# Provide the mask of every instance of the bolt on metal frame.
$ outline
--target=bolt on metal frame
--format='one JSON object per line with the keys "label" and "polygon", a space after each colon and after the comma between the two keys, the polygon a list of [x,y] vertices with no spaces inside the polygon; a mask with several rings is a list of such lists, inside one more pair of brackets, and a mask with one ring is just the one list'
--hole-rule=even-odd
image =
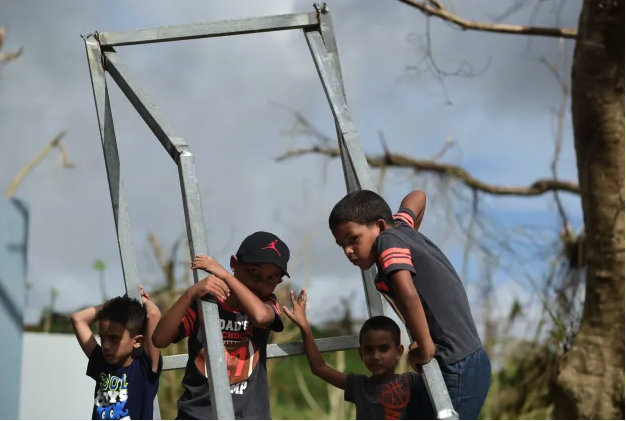
{"label": "bolt on metal frame", "polygon": [[[324,4],[314,4],[315,12],[271,16],[184,25],[178,25],[114,32],[93,33],[84,37],[114,216],[126,290],[130,296],[140,299],[138,274],[132,239],[130,221],[123,183],[106,78],[107,71],[178,166],[188,241],[191,255],[210,255],[193,153],[189,147],[160,114],[157,108],[136,82],[134,76],[117,55],[114,47],[132,45],[299,29],[303,32],[334,117],[346,186],[349,192],[364,189],[376,191],[358,135],[348,109],[336,43],[328,7]],[[199,300],[203,323],[207,373],[214,419],[234,419],[234,414],[219,321],[218,307],[214,297],[204,297]],[[452,405],[437,362],[434,360],[424,366],[423,374],[429,395],[439,419],[459,419]],[[384,315],[383,301],[373,285],[376,271],[375,267],[361,273],[369,316]],[[344,336],[315,340],[321,352],[355,349],[359,346],[358,336]],[[302,342],[268,344],[267,358],[279,358],[305,354]],[[186,366],[188,355],[164,356],[163,370],[181,369]],[[192,275],[196,284],[204,275],[196,269]],[[155,397],[154,419],[160,419],[158,401]]]}

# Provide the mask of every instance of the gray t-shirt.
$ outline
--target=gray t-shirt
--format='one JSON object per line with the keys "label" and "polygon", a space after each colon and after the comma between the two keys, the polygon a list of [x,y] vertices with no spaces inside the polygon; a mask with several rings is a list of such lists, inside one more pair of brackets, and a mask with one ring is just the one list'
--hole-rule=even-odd
{"label": "gray t-shirt", "polygon": [[421,300],[423,306],[431,336],[436,347],[436,357],[442,363],[446,365],[458,362],[482,347],[471,312],[465,289],[456,271],[443,252],[425,236],[414,229],[415,216],[410,209],[400,208],[398,213],[394,215],[397,225],[382,232],[377,238],[375,245],[378,258],[377,266],[378,274],[375,282],[377,290],[395,300],[397,296],[389,277],[391,273],[400,270],[406,270],[411,274],[413,282]]}
{"label": "gray t-shirt", "polygon": [[347,374],[347,384],[344,395],[344,400],[356,404],[356,420],[390,420],[415,419],[412,415],[416,413],[415,404],[419,400],[414,396],[420,389],[419,384],[422,380],[417,373],[396,374],[392,379],[385,382],[378,382],[370,377],[360,374]]}

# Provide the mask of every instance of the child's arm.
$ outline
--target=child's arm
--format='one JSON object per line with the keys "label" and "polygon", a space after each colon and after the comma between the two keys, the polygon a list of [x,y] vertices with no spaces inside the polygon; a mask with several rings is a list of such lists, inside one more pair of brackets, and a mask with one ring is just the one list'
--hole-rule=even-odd
{"label": "child's arm", "polygon": [[180,333],[180,325],[184,322],[185,330],[184,335],[187,336],[194,330],[192,325],[196,323],[196,312],[190,308],[197,299],[209,293],[225,300],[230,293],[227,285],[221,280],[214,276],[209,276],[188,288],[171,307],[160,319],[152,335],[152,341],[155,347],[160,348],[165,348],[171,344]]}
{"label": "child's arm", "polygon": [[[412,220],[404,220],[417,231],[420,226],[423,219],[424,214],[426,205],[426,195],[423,191],[415,190],[405,196],[401,203],[400,208],[404,208],[409,210],[414,214],[410,216]],[[404,219],[400,214],[395,214],[401,218],[399,219]]]}
{"label": "child's arm", "polygon": [[340,389],[345,390],[348,384],[348,376],[344,373],[342,373],[327,365],[321,353],[317,347],[312,333],[310,325],[306,317],[306,290],[302,289],[296,301],[292,290],[291,292],[291,299],[293,306],[293,313],[287,307],[283,306],[284,311],[291,320],[299,326],[303,341],[308,362],[312,373],[326,382]]}
{"label": "child's arm", "polygon": [[102,305],[99,305],[86,308],[73,314],[71,318],[72,326],[78,341],[83,351],[88,358],[90,357],[93,351],[98,345],[98,344],[89,326],[94,323],[97,319],[99,311],[102,309]]}
{"label": "child's arm", "polygon": [[152,338],[156,327],[161,317],[161,313],[158,307],[151,301],[148,294],[140,284],[140,290],[147,313],[147,320],[143,343],[144,349],[150,359],[152,371],[155,373],[159,370],[160,356],[160,350],[154,344]]}
{"label": "child's arm", "polygon": [[383,276],[389,280],[395,293],[394,304],[400,314],[418,348],[408,351],[412,361],[417,371],[419,365],[426,363],[435,356],[435,347],[430,334],[422,303],[412,278],[416,272],[410,250],[403,241],[390,232],[383,232],[378,237],[376,243],[376,250],[378,257],[378,262]]}
{"label": "child's arm", "polygon": [[227,271],[216,261],[208,256],[196,256],[192,265],[192,269],[201,269],[209,272],[225,282],[238,299],[242,308],[249,318],[252,323],[255,327],[264,328],[271,326],[275,319],[276,314],[270,305],[265,303],[244,285],[235,277]]}
{"label": "child's arm", "polygon": [[409,351],[412,365],[423,365],[430,361],[435,355],[435,346],[431,338],[427,321],[421,300],[414,285],[410,272],[406,270],[399,270],[394,272],[388,277],[392,284],[395,292],[396,298],[394,302],[397,309],[404,321],[417,347]]}

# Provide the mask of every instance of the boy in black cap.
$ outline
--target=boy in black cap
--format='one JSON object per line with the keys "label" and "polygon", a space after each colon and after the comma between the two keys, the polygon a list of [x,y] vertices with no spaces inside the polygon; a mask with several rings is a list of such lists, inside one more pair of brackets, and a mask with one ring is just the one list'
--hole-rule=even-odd
{"label": "boy in black cap", "polygon": [[265,232],[257,232],[244,239],[236,255],[230,257],[231,274],[209,256],[196,256],[192,264],[192,269],[202,269],[213,274],[190,287],[162,317],[153,335],[153,344],[162,349],[189,336],[188,351],[189,357],[182,383],[185,391],[178,401],[178,419],[212,419],[210,396],[205,370],[205,358],[202,340],[201,320],[198,316],[197,299],[209,293],[217,298],[226,359],[236,419],[271,419],[266,363],[266,348],[271,331],[280,332],[284,329],[279,304],[273,292],[284,276],[289,276],[287,269],[290,253],[286,244],[273,234]]}

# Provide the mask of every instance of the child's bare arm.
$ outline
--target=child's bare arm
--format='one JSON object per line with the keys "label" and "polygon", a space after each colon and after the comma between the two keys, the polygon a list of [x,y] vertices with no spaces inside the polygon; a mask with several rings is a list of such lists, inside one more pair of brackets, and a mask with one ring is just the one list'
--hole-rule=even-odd
{"label": "child's bare arm", "polygon": [[411,210],[415,216],[414,225],[414,229],[418,230],[423,218],[425,210],[427,200],[426,195],[423,191],[419,190],[415,190],[410,193],[406,195],[402,201],[400,206]]}
{"label": "child's bare arm", "polygon": [[170,345],[179,332],[179,326],[188,309],[192,305],[193,299],[190,291],[191,287],[181,295],[177,301],[162,316],[155,327],[152,336],[152,342],[155,347],[162,349]]}
{"label": "child's bare arm", "polygon": [[412,280],[411,273],[406,270],[399,270],[392,273],[389,277],[397,297],[394,301],[396,307],[408,328],[411,335],[417,346],[417,350],[413,351],[414,358],[412,358],[412,362],[416,364],[424,364],[431,360],[435,355],[435,346],[430,334],[424,310],[420,299]]}
{"label": "child's bare arm", "polygon": [[275,319],[276,314],[272,307],[264,302],[244,285],[235,277],[227,271],[216,261],[208,256],[196,256],[193,262],[192,269],[202,269],[211,273],[216,277],[224,281],[240,302],[241,306],[255,327],[264,328],[271,326]]}
{"label": "child's bare arm", "polygon": [[151,301],[147,292],[140,285],[140,290],[146,310],[147,316],[146,329],[145,329],[143,345],[145,351],[150,358],[152,371],[156,373],[159,367],[160,351],[154,344],[152,338],[156,327],[161,317],[161,313],[158,307]]}
{"label": "child's bare arm", "polygon": [[420,297],[412,278],[416,273],[412,254],[410,249],[403,240],[390,231],[384,231],[377,237],[376,250],[378,257],[378,263],[383,275],[389,282],[395,294],[394,304],[408,328],[419,349],[410,349],[409,354],[412,364],[416,370],[423,364],[429,361],[435,354],[435,347],[433,343]]}
{"label": "child's bare arm", "polygon": [[[194,301],[209,293],[214,295],[224,300],[229,294],[229,290],[225,283],[214,276],[209,276],[188,288],[171,307],[160,319],[153,333],[152,338],[153,344],[158,348],[165,348],[170,345],[179,333],[179,327],[188,310],[191,311],[190,307]],[[190,321],[195,323],[195,317]],[[194,330],[190,328],[188,333]]]}
{"label": "child's bare arm", "polygon": [[283,306],[284,311],[291,320],[298,325],[300,329],[307,358],[312,373],[326,382],[340,389],[345,390],[347,386],[347,375],[332,368],[325,361],[315,342],[310,325],[306,317],[306,290],[302,289],[297,300],[294,297],[293,291],[291,291],[291,299],[293,306],[293,313],[285,306]]}
{"label": "child's bare arm", "polygon": [[254,326],[261,328],[265,328],[271,326],[275,319],[276,314],[270,305],[265,303],[244,285],[235,277],[231,274],[226,272],[223,279],[240,302],[242,308]]}
{"label": "child's bare arm", "polygon": [[97,319],[99,311],[102,309],[102,305],[86,308],[73,314],[71,318],[72,326],[78,341],[85,355],[89,358],[98,344],[90,328],[90,327]]}

